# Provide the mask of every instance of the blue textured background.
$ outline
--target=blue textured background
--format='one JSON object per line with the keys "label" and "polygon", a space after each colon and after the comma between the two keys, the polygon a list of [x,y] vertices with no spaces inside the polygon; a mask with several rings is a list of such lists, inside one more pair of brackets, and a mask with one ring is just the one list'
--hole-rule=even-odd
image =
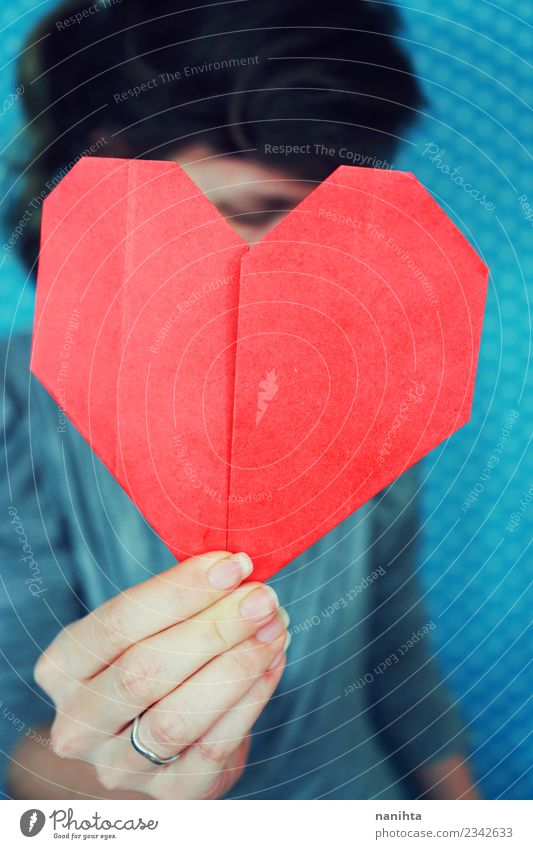
{"label": "blue textured background", "polygon": [[[533,679],[531,672],[532,636],[530,628],[531,594],[533,505],[523,498],[533,483],[531,458],[526,465],[533,409],[529,364],[531,344],[531,313],[526,281],[531,279],[532,254],[526,250],[533,223],[527,221],[517,198],[526,193],[533,207],[533,177],[530,158],[532,121],[526,102],[532,72],[526,61],[533,42],[530,0],[515,0],[498,5],[484,1],[449,0],[436,15],[438,5],[412,0],[403,10],[405,26],[402,36],[412,55],[429,99],[427,114],[405,145],[397,165],[416,174],[467,235],[492,270],[472,421],[425,460],[425,535],[423,572],[436,629],[436,648],[471,734],[475,770],[484,794],[490,798],[533,798],[533,742],[530,738]],[[55,0],[9,0],[0,9],[0,65],[7,64],[1,78],[0,102],[15,89],[14,62],[26,34],[38,17],[56,4]],[[30,326],[34,294],[13,254],[0,253],[0,332]],[[21,113],[15,105],[1,118],[0,143],[3,154],[1,177],[2,198],[9,190],[11,180],[4,155],[16,152]],[[488,476],[483,474],[511,410],[519,412],[505,444],[500,461]],[[449,173],[455,170],[495,207],[489,210],[454,182]],[[484,487],[467,513],[460,508],[475,485]],[[440,167],[426,152],[428,144],[440,149]],[[521,514],[518,528],[506,530],[512,513]]]}

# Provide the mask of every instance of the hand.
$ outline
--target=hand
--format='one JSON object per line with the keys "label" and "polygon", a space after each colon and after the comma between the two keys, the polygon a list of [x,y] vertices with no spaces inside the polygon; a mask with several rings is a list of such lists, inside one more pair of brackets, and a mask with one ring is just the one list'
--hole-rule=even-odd
{"label": "hand", "polygon": [[465,759],[461,754],[457,753],[444,758],[418,771],[417,777],[424,792],[419,798],[425,798],[439,800],[459,799],[464,800],[474,800],[480,798],[475,782],[470,772]]}
{"label": "hand", "polygon": [[[254,582],[239,586],[253,567],[247,555],[217,551],[194,557],[118,595],[60,632],[35,666],[35,679],[54,701],[57,714],[50,734],[55,753],[94,764],[99,781],[107,790],[140,792],[157,799],[218,798],[233,785],[244,769],[249,731],[276,688],[284,668],[288,618],[271,587]],[[179,760],[158,767],[135,751],[130,740],[132,721],[142,712],[137,736],[144,745],[162,759],[181,752]]]}

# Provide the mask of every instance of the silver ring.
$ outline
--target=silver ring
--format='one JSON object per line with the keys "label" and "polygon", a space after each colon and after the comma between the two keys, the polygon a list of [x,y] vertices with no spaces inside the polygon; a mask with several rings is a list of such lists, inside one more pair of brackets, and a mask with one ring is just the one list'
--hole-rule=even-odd
{"label": "silver ring", "polygon": [[144,712],[136,717],[132,725],[130,737],[131,743],[136,752],[146,758],[152,763],[159,766],[165,765],[175,761],[180,757],[180,753],[167,758],[161,758],[142,744],[138,738],[138,729],[141,717],[143,716]]}

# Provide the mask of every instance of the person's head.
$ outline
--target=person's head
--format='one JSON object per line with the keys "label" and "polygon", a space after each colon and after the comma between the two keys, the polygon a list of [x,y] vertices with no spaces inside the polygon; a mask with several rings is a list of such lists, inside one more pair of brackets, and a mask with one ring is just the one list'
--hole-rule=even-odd
{"label": "person's head", "polygon": [[[32,143],[21,209],[53,185],[82,154],[177,160],[249,243],[254,241],[340,164],[368,165],[390,163],[404,131],[423,102],[419,85],[397,35],[399,20],[393,7],[364,0],[280,0],[276,5],[259,0],[230,0],[223,2],[180,3],[175,0],[97,0],[91,7],[85,2],[64,2],[32,33],[19,66],[28,128]],[[31,264],[36,258],[38,246],[38,216],[32,216],[23,241],[24,258]]]}

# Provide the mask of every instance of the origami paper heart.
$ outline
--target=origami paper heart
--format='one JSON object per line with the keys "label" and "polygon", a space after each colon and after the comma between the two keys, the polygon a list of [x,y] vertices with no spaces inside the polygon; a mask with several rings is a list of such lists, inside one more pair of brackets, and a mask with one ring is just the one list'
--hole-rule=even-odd
{"label": "origami paper heart", "polygon": [[251,250],[181,169],[172,162],[83,158],[45,200],[31,367],[177,558],[212,549],[245,550],[254,558],[254,579],[268,578],[469,420],[487,284],[487,269],[470,245],[411,173],[340,167]]}

